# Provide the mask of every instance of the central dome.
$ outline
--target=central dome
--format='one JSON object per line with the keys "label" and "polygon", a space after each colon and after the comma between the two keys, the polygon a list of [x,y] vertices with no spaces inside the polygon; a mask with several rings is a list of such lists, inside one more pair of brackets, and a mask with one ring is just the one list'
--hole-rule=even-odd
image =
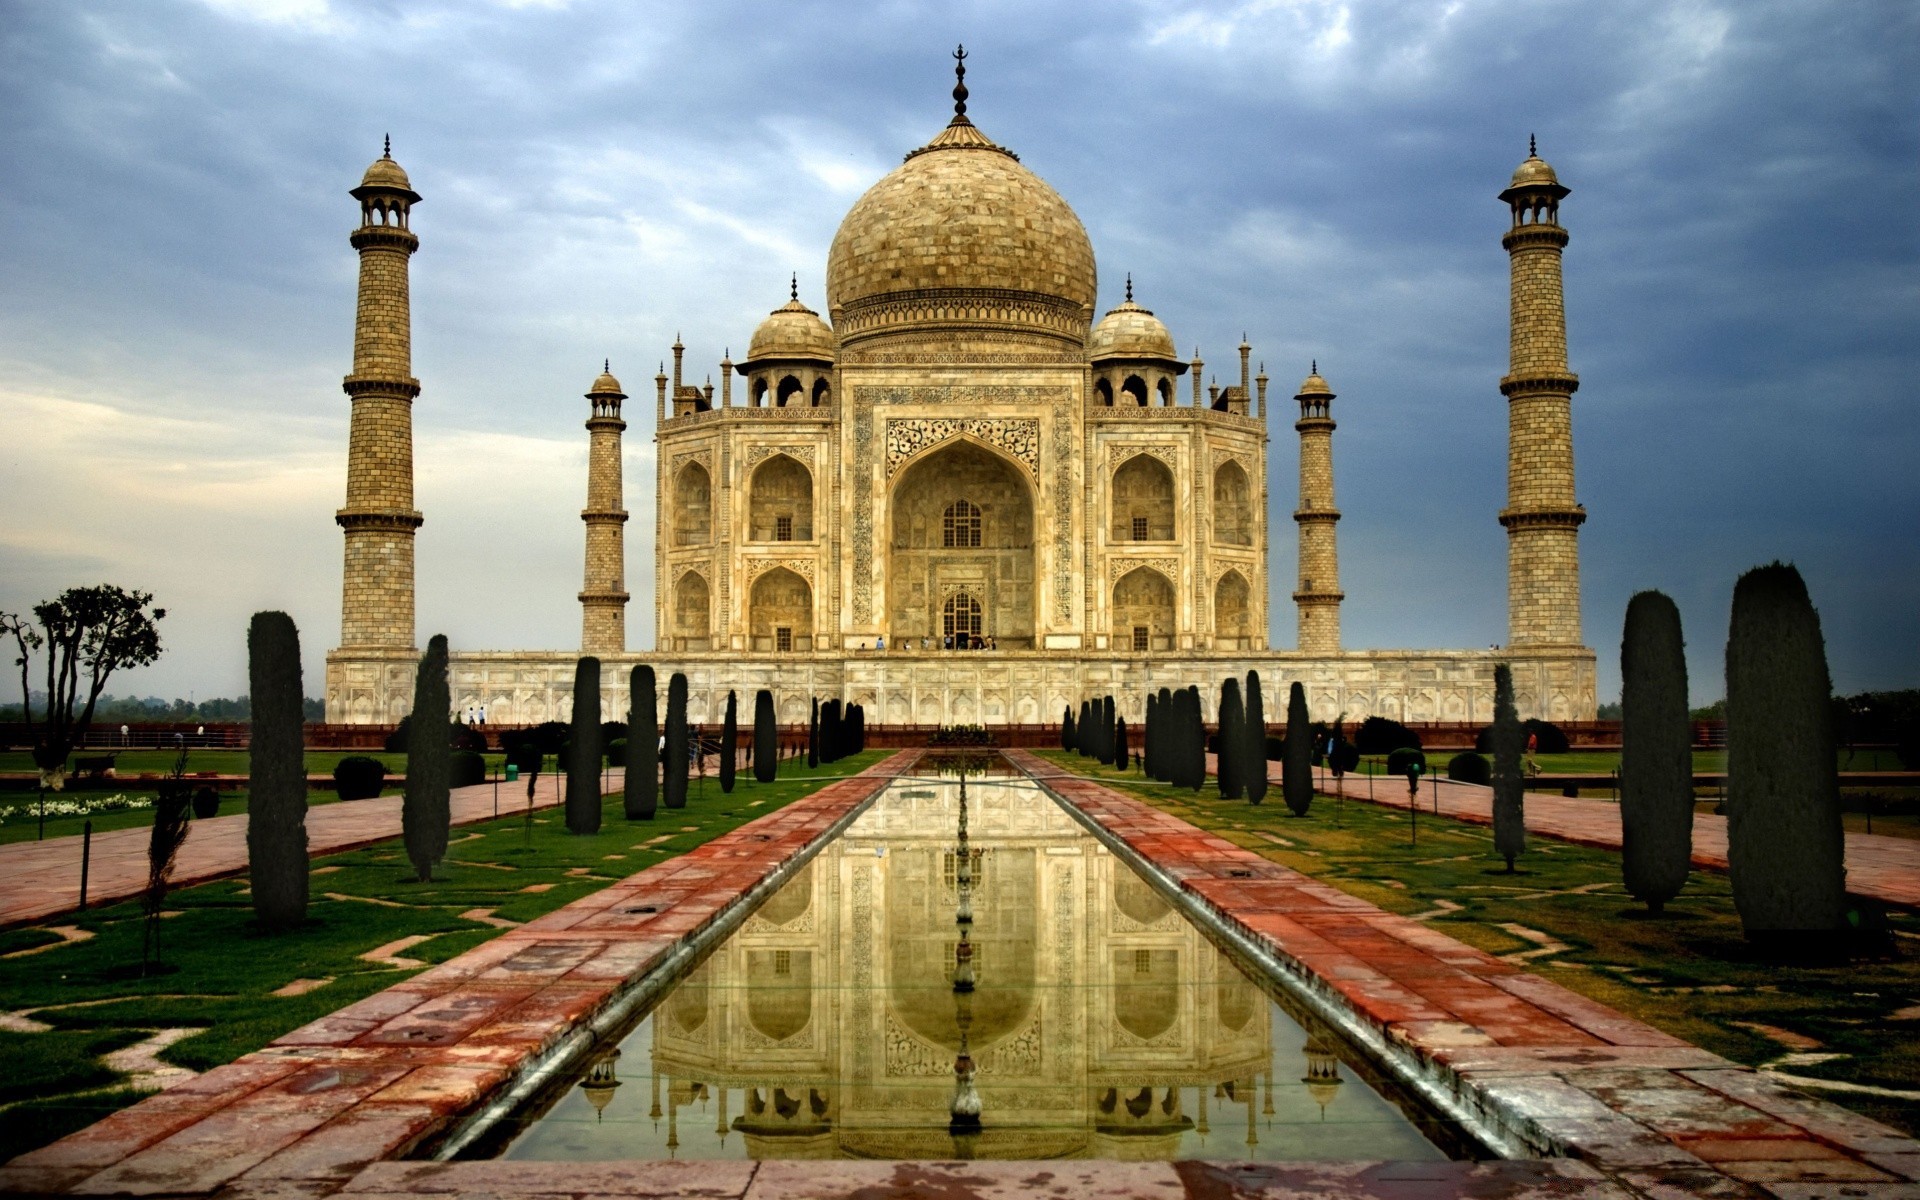
{"label": "central dome", "polygon": [[960,115],[950,125],[862,195],[843,220],[831,245],[826,296],[836,329],[847,342],[888,333],[937,330],[1028,334],[1084,345],[1096,294],[1095,258],[1083,224],[1057,192]]}

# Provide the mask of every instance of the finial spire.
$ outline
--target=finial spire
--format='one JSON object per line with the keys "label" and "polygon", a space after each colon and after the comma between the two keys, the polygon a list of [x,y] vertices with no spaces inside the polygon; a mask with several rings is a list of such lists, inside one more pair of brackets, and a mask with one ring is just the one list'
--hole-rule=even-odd
{"label": "finial spire", "polygon": [[603,373],[610,373],[610,358],[603,359]]}
{"label": "finial spire", "polygon": [[383,135],[383,158],[391,160],[391,143],[390,134]]}
{"label": "finial spire", "polygon": [[952,93],[955,104],[955,118],[957,122],[966,122],[966,102],[969,94],[964,82],[965,69],[964,61],[967,56],[962,43],[953,54],[956,64],[956,85]]}
{"label": "finial spire", "polygon": [[1534,134],[1530,133],[1529,138],[1529,157],[1537,157],[1536,141]]}
{"label": "finial spire", "polygon": [[1317,374],[1317,358],[1310,360],[1310,374]]}
{"label": "finial spire", "polygon": [[790,300],[797,301],[797,272],[793,272],[790,281]]}
{"label": "finial spire", "polygon": [[1126,276],[1125,300],[1132,303],[1133,297],[1133,292],[1130,271]]}

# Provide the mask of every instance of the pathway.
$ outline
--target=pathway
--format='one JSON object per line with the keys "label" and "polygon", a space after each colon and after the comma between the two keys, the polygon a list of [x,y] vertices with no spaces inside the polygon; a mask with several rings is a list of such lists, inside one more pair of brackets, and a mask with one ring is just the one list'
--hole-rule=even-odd
{"label": "pathway", "polygon": [[[1920,840],[1849,832],[1845,837],[1848,894],[1906,908],[1920,908]],[[1524,803],[1527,833],[1609,850],[1621,849],[1622,835],[1618,803],[1528,791]],[[1492,788],[1426,776],[1421,780],[1419,798],[1423,812],[1434,812],[1437,792],[1438,815],[1491,826]],[[1691,857],[1695,867],[1723,873],[1728,869],[1726,818],[1716,814],[1695,814]],[[1403,777],[1347,775],[1337,789],[1345,798],[1405,809],[1409,800]],[[1316,790],[1335,795],[1333,778],[1316,770]],[[1281,763],[1271,761],[1268,772],[1276,790],[1281,778]],[[1215,769],[1215,757],[1208,755],[1209,772]],[[1279,797],[1270,791],[1269,800],[1277,803]]]}
{"label": "pathway", "polygon": [[[78,908],[83,838],[69,836],[49,840],[0,845],[0,928],[44,920]],[[366,846],[401,834],[401,796],[385,796],[310,807],[306,820],[311,857]],[[191,832],[178,853],[172,886],[180,887],[242,873],[247,869],[246,813],[191,821]],[[149,828],[144,826],[99,833],[93,836],[87,898],[90,907],[137,896],[146,883]],[[450,801],[453,826],[493,819],[496,814],[496,785],[490,782],[452,790]],[[524,784],[500,783],[497,790],[499,816],[525,812],[527,804]],[[564,796],[559,774],[541,776],[533,808],[555,808]],[[624,770],[615,767],[607,773],[605,787],[609,793],[623,788]]]}

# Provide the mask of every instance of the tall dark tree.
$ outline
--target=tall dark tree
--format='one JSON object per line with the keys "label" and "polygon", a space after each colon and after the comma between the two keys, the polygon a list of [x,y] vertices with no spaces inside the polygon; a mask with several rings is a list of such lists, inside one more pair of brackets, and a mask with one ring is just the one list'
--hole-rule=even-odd
{"label": "tall dark tree", "polygon": [[443,719],[450,707],[447,667],[448,645],[445,635],[434,635],[418,666],[412,711],[422,718],[411,722],[402,815],[405,848],[421,882],[430,882],[432,869],[443,859],[449,841],[451,748],[448,722]]}
{"label": "tall dark tree", "polygon": [[1113,765],[1120,771],[1128,771],[1132,758],[1128,726],[1124,717],[1116,717],[1115,760]]}
{"label": "tall dark tree", "polygon": [[574,684],[571,730],[567,749],[565,819],[569,832],[578,835],[596,834],[601,826],[601,775],[603,754],[601,722],[600,685],[601,664],[597,657],[586,656],[578,659]]}
{"label": "tall dark tree", "polygon": [[1246,682],[1242,769],[1247,800],[1253,804],[1260,804],[1268,789],[1268,778],[1264,700],[1260,678],[1257,671],[1249,671]]}
{"label": "tall dark tree", "polygon": [[1115,728],[1116,714],[1115,700],[1110,694],[1102,697],[1100,718],[1098,727],[1099,739],[1098,752],[1100,761],[1108,766],[1113,764],[1116,748]]}
{"label": "tall dark tree", "polygon": [[1506,663],[1495,667],[1495,715],[1490,741],[1493,755],[1492,774],[1493,803],[1492,808],[1495,849],[1506,861],[1508,873],[1513,871],[1515,859],[1525,849],[1524,808],[1524,779],[1522,770],[1525,730],[1517,716],[1511,670]]}
{"label": "tall dark tree", "polygon": [[677,810],[686,807],[690,756],[690,747],[687,717],[688,683],[684,674],[677,672],[670,675],[666,716],[663,773],[663,801],[666,808]]}
{"label": "tall dark tree", "polygon": [[866,748],[866,727],[864,705],[856,704],[854,708],[856,714],[854,724],[854,749],[856,753],[863,753]]}
{"label": "tall dark tree", "polygon": [[778,731],[773,697],[769,689],[761,689],[756,693],[755,702],[753,767],[756,780],[761,783],[771,783],[776,779],[779,754]]}
{"label": "tall dark tree", "polygon": [[1283,798],[1291,814],[1296,817],[1305,817],[1310,809],[1313,793],[1312,766],[1312,738],[1308,708],[1303,686],[1298,680],[1290,684],[1283,761]]}
{"label": "tall dark tree", "polygon": [[1182,737],[1183,773],[1178,785],[1197,792],[1205,786],[1205,752],[1206,734],[1202,703],[1198,685],[1193,685],[1183,691],[1185,713],[1184,728]]}
{"label": "tall dark tree", "polygon": [[807,764],[810,768],[818,766],[820,759],[819,729],[820,719],[820,700],[815,696],[811,701],[807,742]]}
{"label": "tall dark tree", "polygon": [[629,747],[623,798],[624,813],[628,820],[652,820],[658,805],[660,757],[660,734],[655,671],[650,665],[640,664],[633,668],[630,679]]}
{"label": "tall dark tree", "polygon": [[1139,761],[1143,775],[1148,778],[1156,778],[1154,764],[1155,731],[1158,718],[1158,700],[1156,692],[1149,690],[1146,696],[1144,718],[1141,734],[1141,746]]}
{"label": "tall dark tree", "polygon": [[1672,600],[1658,591],[1645,591],[1633,596],[1626,611],[1621,654],[1622,683],[1621,756],[1619,773],[1623,876],[1627,890],[1656,914],[1681,890],[1689,876],[1693,819],[1692,766],[1687,677],[1680,614]]}
{"label": "tall dark tree", "polygon": [[732,793],[735,783],[738,748],[737,698],[734,691],[729,690],[725,707],[720,751],[719,772],[719,785],[723,793]]}
{"label": "tall dark tree", "polygon": [[1071,752],[1075,745],[1075,721],[1071,708],[1064,708],[1063,713],[1063,718],[1061,726],[1061,742],[1063,751]]}
{"label": "tall dark tree", "polygon": [[309,891],[306,782],[303,749],[303,702],[302,669],[297,629],[291,617],[279,611],[255,613],[248,634],[251,718],[247,836],[251,898],[257,922],[263,928],[275,932],[299,926],[305,920]]}
{"label": "tall dark tree", "polygon": [[1839,803],[1835,736],[1828,712],[1831,689],[1820,623],[1797,568],[1776,563],[1748,571],[1736,584],[1726,658],[1729,873],[1735,902],[1749,941],[1794,954],[1832,948],[1834,932],[1845,924],[1844,845]]}
{"label": "tall dark tree", "polygon": [[1239,800],[1245,796],[1245,781],[1242,769],[1245,712],[1238,679],[1230,676],[1221,683],[1218,717],[1216,780],[1222,800]]}
{"label": "tall dark tree", "polygon": [[246,640],[248,651],[248,682],[253,703],[253,741],[246,804],[246,853],[253,896],[253,917],[265,929],[291,929],[307,919],[307,769],[301,731],[300,632],[287,612],[255,612]]}
{"label": "tall dark tree", "polygon": [[841,702],[835,697],[822,704],[821,757],[823,762],[834,762],[843,756],[841,720]]}

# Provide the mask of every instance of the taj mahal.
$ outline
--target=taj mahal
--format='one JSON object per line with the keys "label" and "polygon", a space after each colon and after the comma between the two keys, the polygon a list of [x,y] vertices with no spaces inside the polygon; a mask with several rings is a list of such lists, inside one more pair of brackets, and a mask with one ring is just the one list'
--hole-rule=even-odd
{"label": "taj mahal", "polygon": [[[719,387],[692,384],[679,339],[653,383],[656,452],[652,650],[629,649],[624,454],[629,395],[608,368],[588,388],[581,645],[561,652],[453,648],[452,706],[507,724],[568,718],[577,657],[603,660],[603,713],[624,716],[632,664],[688,676],[690,720],[717,721],[727,693],[771,689],[782,720],[803,722],[812,696],[861,703],[874,724],[1049,723],[1087,696],[1113,694],[1120,714],[1138,720],[1150,690],[1196,684],[1211,699],[1224,679],[1258,669],[1270,696],[1301,681],[1315,718],[1491,721],[1494,665],[1511,664],[1521,715],[1578,721],[1595,715],[1595,654],[1582,644],[1571,406],[1561,279],[1563,184],[1532,151],[1502,191],[1511,279],[1511,370],[1496,383],[1509,409],[1507,644],[1475,650],[1350,649],[1342,643],[1334,484],[1334,392],[1315,363],[1288,403],[1242,341],[1225,385],[1205,383],[1200,352],[1183,360],[1167,324],[1133,297],[1098,315],[1095,251],[1067,200],[968,118],[962,62],[951,120],[853,204],[828,248],[822,311],[803,303],[798,285],[753,330],[744,359],[718,363]],[[388,150],[353,189],[362,221],[350,238],[360,257],[345,506],[335,516],[345,538],[341,641],[326,659],[327,721],[389,723],[409,712],[417,658],[413,545],[426,516],[414,508],[409,278],[418,192]],[[1269,646],[1268,431],[1283,413],[1299,438],[1295,647]]]}

